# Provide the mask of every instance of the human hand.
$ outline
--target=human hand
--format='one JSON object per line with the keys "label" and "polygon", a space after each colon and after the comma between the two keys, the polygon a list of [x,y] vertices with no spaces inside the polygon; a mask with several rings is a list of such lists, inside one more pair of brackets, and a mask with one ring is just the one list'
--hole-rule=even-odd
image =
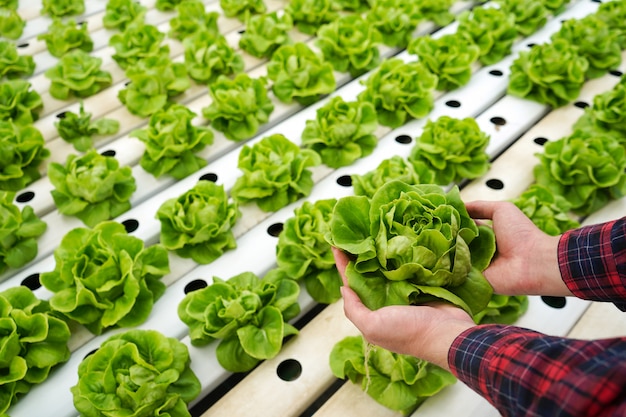
{"label": "human hand", "polygon": [[491,220],[496,239],[496,253],[489,267],[483,273],[494,289],[495,293],[507,295],[541,295],[564,296],[572,295],[562,280],[558,263],[558,248],[559,236],[552,236],[548,235],[535,226],[529,218],[518,208],[513,203],[501,201],[475,201],[466,203],[466,207],[471,217],[479,221],[483,219]]}
{"label": "human hand", "polygon": [[372,311],[363,304],[356,293],[348,287],[345,272],[346,267],[349,261],[348,256],[340,250],[333,247],[333,252],[338,270],[342,278],[344,284],[341,289],[346,317],[359,329],[367,341],[381,347],[397,353],[411,355],[431,362],[449,371],[447,355],[450,347],[456,337],[465,330],[475,325],[472,319],[464,310],[443,302],[416,306],[388,306]]}

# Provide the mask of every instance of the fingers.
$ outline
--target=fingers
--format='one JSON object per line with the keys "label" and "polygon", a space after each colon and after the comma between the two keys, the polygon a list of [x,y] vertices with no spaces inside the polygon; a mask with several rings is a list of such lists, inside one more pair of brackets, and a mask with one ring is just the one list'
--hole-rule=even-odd
{"label": "fingers", "polygon": [[502,207],[503,202],[499,201],[472,201],[465,204],[467,210],[471,217],[475,219],[493,219],[494,214],[497,209]]}
{"label": "fingers", "polygon": [[345,275],[345,271],[348,263],[349,263],[349,259],[347,255],[342,251],[335,247],[331,247],[336,265],[342,279],[344,286],[348,287],[347,279]]}

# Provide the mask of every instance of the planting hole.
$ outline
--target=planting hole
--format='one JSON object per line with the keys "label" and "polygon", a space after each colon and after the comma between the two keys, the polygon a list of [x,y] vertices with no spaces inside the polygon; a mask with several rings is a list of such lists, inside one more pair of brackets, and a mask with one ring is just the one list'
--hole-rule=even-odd
{"label": "planting hole", "polygon": [[29,43],[27,42],[23,43],[20,44],[16,46],[19,48],[25,48],[29,46]]}
{"label": "planting hole", "polygon": [[450,107],[454,108],[458,108],[462,105],[461,104],[459,101],[455,100],[450,100],[445,103],[445,104]]}
{"label": "planting hole", "polygon": [[125,228],[127,233],[131,233],[137,230],[139,223],[137,220],[133,219],[128,219],[124,221],[123,220],[122,224]]}
{"label": "planting hole", "polygon": [[208,286],[207,282],[203,279],[195,279],[187,284],[184,288],[184,293],[187,294],[204,288]]}
{"label": "planting hole", "polygon": [[201,176],[200,179],[201,180],[213,182],[215,183],[216,182],[218,178],[217,174],[213,173],[206,173]]}
{"label": "planting hole", "polygon": [[339,177],[336,182],[340,185],[346,187],[348,187],[352,185],[352,180],[351,176],[347,175],[342,175],[344,176]]}
{"label": "planting hole", "polygon": [[621,71],[617,70],[613,70],[609,72],[611,75],[618,77],[620,77],[624,74]]}
{"label": "planting hole", "polygon": [[496,190],[500,190],[504,188],[504,184],[501,180],[497,179],[490,179],[486,181],[486,185],[490,188]]}
{"label": "planting hole", "polygon": [[490,120],[491,122],[497,126],[503,126],[506,124],[506,120],[504,118],[500,117],[492,117]]}
{"label": "planting hole", "polygon": [[41,287],[40,278],[40,274],[38,273],[34,273],[22,280],[21,285],[26,287],[33,291]]}
{"label": "planting hole", "polygon": [[536,43],[529,43],[526,45],[530,48],[534,48],[532,47],[536,46]]}
{"label": "planting hole", "polygon": [[279,223],[275,223],[271,225],[267,228],[267,232],[270,236],[277,237],[279,236],[283,229],[283,224],[284,223],[280,222]]}
{"label": "planting hole", "polygon": [[86,22],[84,21],[79,21],[81,22],[77,22],[77,26],[82,26],[86,24]]}
{"label": "planting hole", "polygon": [[564,308],[566,304],[566,299],[565,297],[553,296],[541,296],[542,301],[549,306],[553,308],[560,309]]}
{"label": "planting hole", "polygon": [[56,117],[60,119],[64,119],[66,116],[67,112],[63,111],[63,112],[57,114]]}
{"label": "planting hole", "polygon": [[104,151],[100,154],[103,156],[110,157],[114,157],[116,155],[116,151],[111,149]]}
{"label": "planting hole", "polygon": [[544,137],[538,137],[533,140],[536,144],[537,144],[541,146],[548,142],[548,139]]}
{"label": "planting hole", "polygon": [[292,359],[287,359],[279,364],[277,368],[277,374],[280,379],[284,381],[293,381],[299,378],[302,372],[302,367],[300,363],[296,360]]}
{"label": "planting hole", "polygon": [[576,101],[574,105],[579,108],[584,109],[590,106],[589,105],[587,102],[580,101]]}
{"label": "planting hole", "polygon": [[96,348],[92,350],[85,355],[84,359],[85,359],[90,356],[94,354],[96,351],[97,353],[98,348]]}
{"label": "planting hole", "polygon": [[403,144],[409,144],[413,141],[412,140],[411,136],[404,134],[402,135],[398,135],[395,139],[396,142]]}
{"label": "planting hole", "polygon": [[34,199],[35,193],[31,191],[27,191],[17,195],[16,200],[17,202],[22,203],[26,203]]}
{"label": "planting hole", "polygon": [[240,34],[241,34],[245,33],[246,30],[244,29],[242,29],[237,32]]}
{"label": "planting hole", "polygon": [[495,69],[490,71],[489,70],[489,74],[496,76],[502,76],[503,74],[504,73],[500,70]]}
{"label": "planting hole", "polygon": [[128,86],[131,84],[131,81],[126,81],[128,82],[124,82],[126,83],[123,85]]}

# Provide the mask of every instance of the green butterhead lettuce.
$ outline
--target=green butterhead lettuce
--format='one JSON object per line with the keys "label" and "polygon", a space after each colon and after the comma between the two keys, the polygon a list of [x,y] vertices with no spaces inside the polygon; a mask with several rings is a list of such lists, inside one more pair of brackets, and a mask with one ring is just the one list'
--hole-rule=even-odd
{"label": "green butterhead lettuce", "polygon": [[22,36],[24,27],[25,27],[26,23],[22,18],[17,11],[5,8],[0,8],[0,36],[13,40],[17,40]]}
{"label": "green butterhead lettuce", "polygon": [[239,41],[239,45],[241,49],[258,58],[269,58],[281,46],[291,42],[288,32],[294,27],[290,17],[287,13],[279,16],[277,12],[273,12],[250,16],[246,23],[246,29]]}
{"label": "green butterhead lettuce", "polygon": [[571,0],[543,0],[543,4],[546,9],[554,16],[555,16],[561,13],[565,10],[566,6],[570,1]]}
{"label": "green butterhead lettuce", "polygon": [[42,4],[43,8],[41,10],[41,15],[48,15],[52,17],[60,17],[72,15],[77,15],[85,13],[85,7],[84,0],[42,0]]}
{"label": "green butterhead lettuce", "polygon": [[18,7],[19,4],[19,0],[0,0],[0,6],[1,8],[5,8],[9,10],[16,11]]}
{"label": "green butterhead lettuce", "polygon": [[204,3],[199,0],[188,0],[176,5],[177,15],[170,19],[170,30],[168,33],[170,37],[183,41],[186,38],[198,32],[207,32],[215,35],[220,33],[217,22],[219,17],[219,13],[214,11],[208,12],[206,11]]}
{"label": "green butterhead lettuce", "polygon": [[595,15],[600,18],[608,24],[613,32],[617,33],[618,42],[620,45],[621,49],[626,49],[626,5],[621,1],[610,1],[601,3]]}
{"label": "green butterhead lettuce", "polygon": [[32,56],[19,54],[15,43],[4,40],[0,40],[0,79],[5,77],[10,79],[33,75],[36,64]]}
{"label": "green butterhead lettuce", "polygon": [[169,261],[166,249],[160,245],[154,245],[146,248],[142,240],[128,234],[122,224],[112,221],[103,221],[91,228],[74,228],[63,237],[59,246],[54,250],[55,266],[53,271],[42,273],[40,279],[43,286],[54,293],[49,300],[52,309],[67,318],[82,324],[94,334],[101,334],[105,329],[136,326],[144,322],[150,313],[154,303],[165,292],[165,286],[161,281],[161,277],[169,273]]}
{"label": "green butterhead lettuce", "polygon": [[105,28],[110,29],[116,29],[122,31],[135,20],[143,20],[146,12],[147,8],[136,1],[132,0],[109,0],[106,5],[105,12],[102,21]]}
{"label": "green butterhead lettuce", "polygon": [[166,35],[158,30],[157,26],[147,24],[141,20],[137,20],[126,27],[124,31],[116,33],[109,38],[109,45],[115,49],[115,53],[111,56],[123,70],[136,65],[139,61],[149,57],[154,57],[169,56],[169,46],[161,44]]}
{"label": "green butterhead lettuce", "polygon": [[285,7],[285,13],[289,15],[298,30],[306,34],[312,35],[316,34],[319,27],[334,20],[338,17],[338,13],[333,10],[333,4],[331,0],[290,0]]}
{"label": "green butterhead lettuce", "polygon": [[500,9],[505,12],[515,17],[515,26],[519,34],[523,36],[529,36],[541,28],[546,24],[549,15],[549,11],[544,0],[497,0]]}
{"label": "green butterhead lettuce", "polygon": [[222,34],[214,34],[208,31],[202,30],[186,37],[183,41],[185,65],[190,78],[200,83],[209,85],[216,81],[220,75],[224,75],[228,76],[242,72],[244,69],[244,61],[242,55],[235,51]]}
{"label": "green butterhead lettuce", "polygon": [[457,32],[468,38],[479,47],[479,61],[484,65],[490,65],[498,62],[511,53],[512,46],[517,37],[517,30],[515,24],[515,16],[501,9],[493,7],[476,7],[470,11],[466,11],[460,14],[458,18],[459,24]]}
{"label": "green butterhead lettuce", "polygon": [[377,0],[367,12],[366,17],[367,21],[375,27],[382,34],[382,43],[391,47],[406,48],[418,24],[422,19],[422,15],[420,11],[418,2],[414,2],[399,0]]}
{"label": "green butterhead lettuce", "polygon": [[376,309],[390,305],[410,305],[436,300],[447,301],[474,315],[486,307],[492,294],[492,288],[481,272],[488,266],[495,251],[495,237],[490,228],[477,225],[470,217],[460,197],[458,187],[453,187],[447,194],[437,185],[411,185],[395,180],[385,184],[370,198],[363,196],[350,196],[339,199],[334,210],[327,239],[333,245],[353,256],[346,269],[348,284],[359,296],[365,305],[371,309]]}
{"label": "green butterhead lettuce", "polygon": [[555,194],[546,187],[538,184],[533,184],[527,189],[521,195],[513,200],[513,203],[539,228],[546,233],[553,236],[559,235],[568,230],[579,227],[580,223],[569,214],[572,207],[571,203],[561,195]]}
{"label": "green butterhead lettuce", "polygon": [[81,98],[89,97],[99,92],[112,84],[112,77],[109,72],[101,69],[102,59],[90,56],[88,53],[80,49],[75,49],[64,54],[57,64],[45,71],[45,75],[51,82],[49,93],[55,98],[61,100],[66,100],[74,96]]}
{"label": "green butterhead lettuce", "polygon": [[39,170],[40,165],[44,159],[50,156],[50,151],[46,148],[44,139],[40,131],[32,125],[20,126],[11,121],[0,121],[0,190],[13,191],[18,191],[41,177]]}
{"label": "green butterhead lettuce", "polygon": [[355,12],[359,13],[364,12],[370,8],[370,0],[335,0],[333,3],[333,8],[338,11]]}
{"label": "green butterhead lettuce", "polygon": [[246,22],[250,16],[264,13],[268,10],[263,0],[220,0],[220,5],[226,17],[237,17],[241,22]]}
{"label": "green butterhead lettuce", "polygon": [[0,82],[0,120],[11,120],[16,124],[24,126],[29,125],[38,120],[40,112],[43,108],[43,102],[41,97],[38,92],[31,88],[31,83],[22,79],[14,79]]}
{"label": "green butterhead lettuce", "polygon": [[608,135],[613,136],[626,146],[626,83],[620,82],[612,89],[594,96],[592,106],[585,108],[585,113],[577,121],[573,126],[574,130],[581,130],[591,136],[598,135]]}
{"label": "green butterhead lettuce", "polygon": [[174,10],[177,6],[188,0],[157,0],[155,6],[156,9],[160,11],[170,11]]}
{"label": "green butterhead lettuce", "polygon": [[528,297],[523,295],[519,296],[511,296],[496,294],[493,295],[486,308],[472,317],[477,324],[486,324],[490,323],[501,324],[513,324],[528,310]]}
{"label": "green butterhead lettuce", "polygon": [[189,417],[188,404],[201,392],[201,384],[190,366],[190,355],[186,345],[174,338],[167,337],[155,330],[131,330],[111,336],[92,354],[84,358],[78,368],[78,381],[71,389],[75,408],[83,415],[95,417],[122,416],[148,416]]}
{"label": "green butterhead lettuce", "polygon": [[59,18],[54,18],[52,23],[48,26],[48,31],[37,36],[37,40],[44,40],[48,50],[54,57],[60,58],[67,52],[74,49],[80,49],[86,52],[91,52],[93,49],[93,43],[87,27],[87,22],[78,25],[74,19],[70,19],[65,22]]}
{"label": "green butterhead lettuce", "polygon": [[118,132],[120,125],[118,121],[113,119],[102,118],[94,121],[91,120],[91,113],[85,112],[82,101],[81,100],[79,114],[68,111],[64,112],[63,117],[57,120],[54,124],[60,137],[73,145],[76,150],[84,152],[93,147],[93,136],[100,135],[110,135]]}
{"label": "green butterhead lettuce", "polygon": [[454,3],[454,0],[421,0],[418,4],[419,12],[424,20],[428,20],[432,21],[439,26],[445,26],[454,21],[454,16],[450,11],[450,9]]}

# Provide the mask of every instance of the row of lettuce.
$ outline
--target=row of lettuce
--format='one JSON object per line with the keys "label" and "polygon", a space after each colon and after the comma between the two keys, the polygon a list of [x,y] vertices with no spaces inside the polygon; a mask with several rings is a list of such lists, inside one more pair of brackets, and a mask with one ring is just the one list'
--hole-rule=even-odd
{"label": "row of lettuce", "polygon": [[[494,237],[471,221],[455,188],[446,194],[437,186],[484,175],[490,164],[484,149],[489,139],[473,120],[444,117],[427,123],[408,158],[393,157],[366,175],[353,177],[355,197],[304,203],[285,224],[277,243],[277,267],[261,279],[248,272],[225,280],[218,278],[204,289],[189,293],[178,307],[179,317],[189,326],[192,343],[201,345],[220,339],[216,358],[227,371],[244,372],[278,353],[285,337],[298,333],[288,322],[299,313],[297,280],[303,280],[307,290],[317,302],[330,303],[338,299],[340,282],[330,250],[330,242],[357,256],[349,268],[349,282],[371,308],[392,304],[410,304],[438,297],[465,308],[479,322],[513,322],[526,309],[526,298],[495,296],[480,271],[487,266],[495,248]],[[166,248],[206,265],[237,244],[231,230],[240,215],[237,205],[255,202],[262,210],[275,211],[309,194],[314,184],[308,168],[322,162],[332,167],[345,166],[374,151],[376,125],[399,126],[411,117],[425,117],[433,105],[423,98],[405,108],[422,108],[414,116],[404,108],[383,112],[370,99],[348,102],[335,98],[318,110],[316,120],[307,121],[300,148],[281,135],[273,135],[242,149],[238,166],[244,173],[231,191],[232,202],[222,186],[204,180],[179,197],[165,202],[156,213],[161,223],[161,243],[145,249],[142,241],[127,234],[123,226],[106,220],[124,212],[135,186],[128,170],[89,148],[83,156],[69,156],[67,164],[50,164],[49,177],[60,181],[54,192],[56,204],[71,210],[89,227],[71,230],[55,252],[56,270],[41,274],[41,283],[55,293],[48,302],[38,300],[24,287],[6,291],[3,319],[11,332],[6,367],[12,371],[4,384],[7,408],[33,384],[43,381],[51,367],[69,358],[66,343],[70,336],[65,320],[76,320],[97,335],[112,327],[131,327],[143,322],[166,287],[159,281],[169,270]],[[624,195],[624,137],[616,107],[625,108],[623,79],[614,89],[595,98],[571,137],[548,143],[535,171],[537,183],[516,202],[548,232],[555,235],[577,224],[567,213],[573,208],[583,215],[605,204],[608,199]],[[108,407],[138,403],[137,408],[168,410],[174,415],[187,415],[186,405],[199,391],[199,383],[191,371],[185,345],[152,332],[131,331],[110,339],[80,365],[78,384],[72,389],[78,411],[95,415]],[[358,338],[345,339],[333,352],[331,366],[336,374],[362,384],[370,394],[389,407],[407,412],[454,379],[430,364],[367,346]],[[14,259],[36,248],[36,239],[46,227],[27,206],[20,214],[11,191],[3,194],[3,216],[10,231],[2,241],[19,248],[3,259]],[[382,78],[410,80],[409,64],[390,58],[367,80],[363,97],[380,94],[368,85],[383,84]],[[190,125],[193,116],[184,106],[172,105],[163,111],[165,122],[194,132],[194,138],[209,136],[204,129]],[[425,230],[416,214],[421,213],[439,219],[444,227]],[[409,222],[382,231],[381,211],[398,213],[390,224]],[[422,69],[429,91],[437,87],[440,75]],[[385,251],[374,242],[381,233],[395,242],[391,251]],[[414,393],[415,397],[390,395],[386,387],[392,384]],[[102,185],[92,185],[101,178],[82,178],[79,174],[92,167],[101,174]],[[201,164],[192,152],[186,152],[185,162],[171,162],[172,166]],[[113,200],[102,204],[84,203],[112,190]],[[263,94],[264,88],[251,83],[241,90]],[[585,204],[576,205],[569,194],[579,196],[584,189]],[[133,362],[129,368],[103,365],[115,357],[111,363]],[[399,385],[393,378],[399,374],[412,376]],[[419,246],[420,259],[413,259],[413,245]],[[87,113],[74,116],[92,125]],[[165,164],[154,157],[152,164],[161,170]],[[395,299],[380,299],[386,292],[398,295]],[[460,145],[458,155],[450,152],[451,145]],[[164,121],[150,118],[150,128]],[[161,392],[159,399],[143,394]],[[116,374],[122,388],[112,383]],[[136,135],[151,135],[147,128]],[[378,291],[393,286],[395,291]],[[345,224],[353,226],[346,234]]]}

